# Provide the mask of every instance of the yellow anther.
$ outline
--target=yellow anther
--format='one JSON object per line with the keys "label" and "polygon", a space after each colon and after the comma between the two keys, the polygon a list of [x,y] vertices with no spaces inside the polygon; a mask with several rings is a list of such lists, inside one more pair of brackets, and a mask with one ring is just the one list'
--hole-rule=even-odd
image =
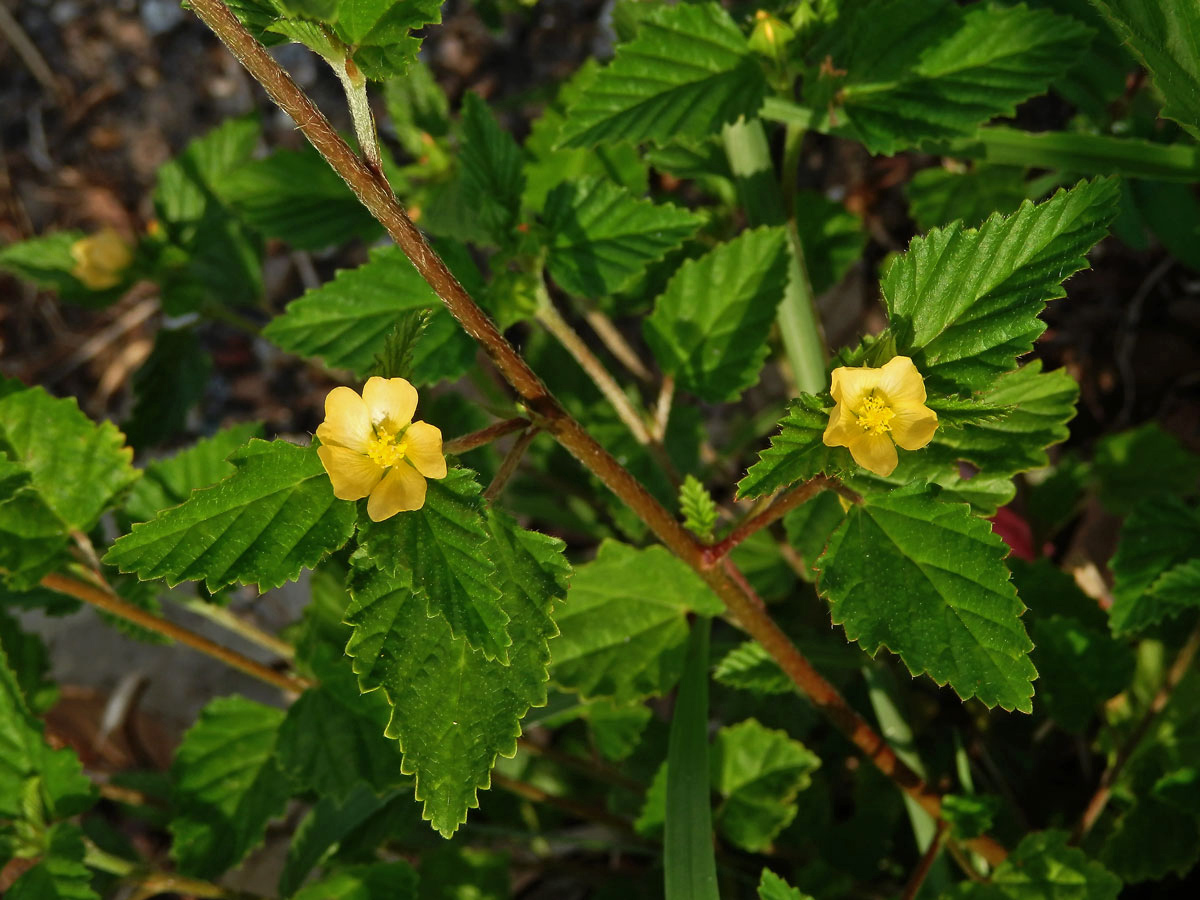
{"label": "yellow anther", "polygon": [[386,468],[394,465],[404,458],[407,449],[408,441],[403,439],[397,440],[397,434],[384,427],[378,427],[374,436],[367,441],[367,456],[378,465]]}
{"label": "yellow anther", "polygon": [[873,434],[882,434],[892,430],[890,423],[895,415],[894,411],[878,396],[871,394],[863,400],[862,407],[857,418],[857,425]]}

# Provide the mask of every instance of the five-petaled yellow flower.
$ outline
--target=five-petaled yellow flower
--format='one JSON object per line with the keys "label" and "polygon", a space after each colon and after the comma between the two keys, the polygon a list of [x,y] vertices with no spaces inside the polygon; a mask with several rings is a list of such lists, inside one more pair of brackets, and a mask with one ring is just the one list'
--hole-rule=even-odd
{"label": "five-petaled yellow flower", "polygon": [[132,249],[112,227],[105,227],[99,231],[72,244],[70,253],[76,264],[71,274],[91,290],[104,290],[114,287],[121,282],[125,270],[133,261]]}
{"label": "five-petaled yellow flower", "polygon": [[406,379],[373,377],[366,382],[361,396],[349,387],[336,387],[328,394],[325,403],[326,418],[315,433],[322,443],[317,452],[331,480],[335,496],[346,501],[368,497],[367,512],[372,521],[382,521],[402,511],[417,510],[423,506],[426,496],[426,478],[442,479],[447,473],[440,429],[422,421],[412,422],[418,399],[416,390]]}
{"label": "five-petaled yellow flower", "polygon": [[898,463],[897,446],[909,451],[921,449],[929,443],[938,425],[937,414],[924,405],[927,397],[922,376],[910,358],[898,355],[881,368],[859,367],[839,367],[833,371],[831,393],[836,404],[823,436],[823,443],[830,447],[843,446],[849,449],[856,463],[881,477],[891,475]]}

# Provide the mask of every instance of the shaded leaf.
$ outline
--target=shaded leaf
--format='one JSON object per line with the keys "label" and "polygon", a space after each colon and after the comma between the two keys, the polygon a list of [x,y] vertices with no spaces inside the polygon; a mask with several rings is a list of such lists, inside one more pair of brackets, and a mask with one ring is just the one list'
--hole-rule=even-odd
{"label": "shaded leaf", "polygon": [[676,682],[682,671],[688,612],[717,615],[723,608],[698,575],[662,547],[654,546],[639,550],[609,539],[601,544],[595,560],[576,568],[567,604],[555,614],[561,635],[555,645],[552,675],[555,683],[586,698],[611,697],[619,704],[664,693]]}
{"label": "shaded leaf", "polygon": [[644,323],[644,334],[664,372],[677,376],[679,386],[710,402],[736,401],[744,390],[754,385],[769,351],[767,339],[789,279],[789,251],[787,234],[783,228],[760,228],[743,232],[739,237],[712,250],[698,259],[685,261],[673,275],[664,292],[656,299],[654,312]]}
{"label": "shaded leaf", "polygon": [[[1109,564],[1114,575],[1113,604],[1110,610],[1110,623],[1114,634],[1120,635],[1138,631],[1200,604],[1200,594],[1187,590],[1188,582],[1195,583],[1197,573],[1195,560],[1200,546],[1200,513],[1176,497],[1145,501],[1125,520],[1116,553]],[[1166,580],[1166,590],[1160,590],[1162,579],[1175,570],[1181,570],[1174,577]],[[1173,585],[1186,588],[1182,590],[1173,590]]]}
{"label": "shaded leaf", "polygon": [[206,706],[195,725],[185,735],[172,765],[172,855],[183,872],[201,878],[213,878],[240,862],[263,839],[268,822],[283,813],[289,794],[287,780],[275,764],[274,755],[284,711],[235,696],[216,699]]}

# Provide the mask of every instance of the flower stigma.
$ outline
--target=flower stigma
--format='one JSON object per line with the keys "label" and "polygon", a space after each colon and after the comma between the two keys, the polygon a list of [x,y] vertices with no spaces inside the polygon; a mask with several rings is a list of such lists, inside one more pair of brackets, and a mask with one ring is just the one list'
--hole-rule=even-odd
{"label": "flower stigma", "polygon": [[883,434],[892,430],[890,423],[896,414],[885,402],[882,398],[873,393],[863,400],[861,410],[856,420],[858,426],[875,435]]}
{"label": "flower stigma", "polygon": [[402,436],[405,429],[401,430],[399,440],[397,440],[398,434],[384,426],[380,426],[375,429],[375,436],[369,439],[367,443],[367,456],[378,465],[385,468],[391,467],[403,459],[408,448],[408,441]]}

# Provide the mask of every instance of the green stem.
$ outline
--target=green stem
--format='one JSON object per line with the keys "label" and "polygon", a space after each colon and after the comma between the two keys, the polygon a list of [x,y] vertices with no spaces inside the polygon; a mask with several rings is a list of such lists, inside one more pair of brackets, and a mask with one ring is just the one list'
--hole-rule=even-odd
{"label": "green stem", "polygon": [[[777,312],[777,321],[787,357],[798,389],[808,393],[818,393],[826,387],[825,363],[827,354],[810,284],[804,264],[803,249],[794,228],[789,227],[791,249],[788,285]],[[748,220],[753,225],[788,225],[790,218],[775,175],[765,131],[761,120],[741,120],[724,128],[723,135],[726,152]]]}
{"label": "green stem", "polygon": [[193,597],[178,598],[172,595],[174,601],[188,610],[213,622],[249,641],[287,660],[293,659],[295,655],[294,647],[276,636],[261,629],[225,608]]}
{"label": "green stem", "polygon": [[330,60],[331,66],[342,84],[346,96],[354,127],[357,141],[368,164],[378,172],[382,173],[382,158],[375,121],[370,106],[366,79],[353,60],[347,57],[340,65]]}

